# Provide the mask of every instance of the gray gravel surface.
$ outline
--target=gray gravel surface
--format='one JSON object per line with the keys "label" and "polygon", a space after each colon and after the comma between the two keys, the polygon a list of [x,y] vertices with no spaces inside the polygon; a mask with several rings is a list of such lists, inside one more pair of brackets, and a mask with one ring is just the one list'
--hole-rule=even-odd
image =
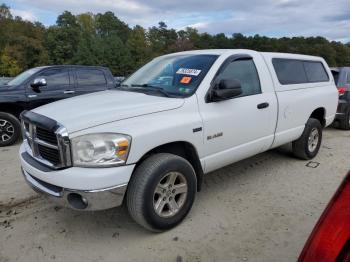
{"label": "gray gravel surface", "polygon": [[192,210],[183,223],[173,230],[160,234],[150,233],[133,222],[123,207],[99,212],[80,212],[58,207],[30,190],[22,179],[17,157],[18,145],[0,149],[0,262],[13,261],[175,261],[295,261],[319,216],[350,167],[350,132],[342,131],[330,128],[325,130],[323,143],[320,153],[312,162],[298,160],[292,157],[288,146],[261,154],[206,175],[202,192],[198,194]]}

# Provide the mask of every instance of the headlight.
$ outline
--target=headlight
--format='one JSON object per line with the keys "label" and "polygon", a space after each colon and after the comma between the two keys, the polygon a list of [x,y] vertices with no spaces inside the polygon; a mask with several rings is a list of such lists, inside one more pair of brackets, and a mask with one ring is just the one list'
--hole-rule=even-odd
{"label": "headlight", "polygon": [[77,137],[72,139],[72,148],[73,164],[74,166],[89,167],[108,167],[122,165],[126,163],[127,157],[130,149],[131,137],[126,135],[107,133],[101,133],[97,134],[90,134]]}

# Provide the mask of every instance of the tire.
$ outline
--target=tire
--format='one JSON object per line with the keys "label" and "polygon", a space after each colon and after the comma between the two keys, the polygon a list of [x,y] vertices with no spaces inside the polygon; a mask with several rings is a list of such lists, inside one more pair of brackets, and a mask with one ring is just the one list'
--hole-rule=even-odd
{"label": "tire", "polygon": [[0,147],[8,146],[14,144],[19,139],[21,132],[21,126],[19,121],[16,117],[11,114],[3,112],[0,112]]}
{"label": "tire", "polygon": [[[305,160],[309,160],[314,158],[317,154],[320,148],[322,140],[322,131],[323,129],[321,123],[316,119],[310,118],[307,122],[305,126],[305,128],[301,137],[297,140],[292,143],[293,151],[294,155],[299,158]],[[315,137],[317,134],[317,142]]]}
{"label": "tire", "polygon": [[348,112],[347,116],[341,121],[339,121],[339,128],[345,130],[350,130],[350,112]]}
{"label": "tire", "polygon": [[[140,225],[151,231],[160,232],[171,229],[181,223],[190,210],[194,202],[197,189],[197,183],[195,171],[189,162],[183,158],[172,154],[160,153],[151,156],[142,162],[137,168],[131,178],[129,183],[126,197],[128,210],[132,218]],[[174,203],[175,200],[179,208],[177,211],[171,208],[170,203]],[[175,179],[173,185],[170,189],[171,181],[176,175],[176,182]],[[180,193],[179,191],[183,191],[187,189],[187,193]],[[172,193],[175,188],[178,192]],[[157,211],[156,206],[160,203]],[[185,188],[184,184],[187,184],[187,188]]]}

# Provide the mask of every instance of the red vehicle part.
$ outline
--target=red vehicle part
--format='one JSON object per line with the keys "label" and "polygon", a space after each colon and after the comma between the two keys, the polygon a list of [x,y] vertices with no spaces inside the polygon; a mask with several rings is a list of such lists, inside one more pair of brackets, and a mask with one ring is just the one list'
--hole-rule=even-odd
{"label": "red vehicle part", "polygon": [[339,95],[340,96],[344,95],[346,93],[347,89],[346,87],[337,87]]}
{"label": "red vehicle part", "polygon": [[326,208],[305,245],[303,250],[298,260],[300,262],[350,262],[350,172],[349,172]]}

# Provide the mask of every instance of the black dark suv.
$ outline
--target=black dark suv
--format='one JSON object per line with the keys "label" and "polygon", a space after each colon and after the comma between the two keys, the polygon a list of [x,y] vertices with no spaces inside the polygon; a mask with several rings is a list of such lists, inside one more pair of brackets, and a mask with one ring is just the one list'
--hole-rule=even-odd
{"label": "black dark suv", "polygon": [[109,69],[103,67],[60,65],[62,66],[48,66],[32,68],[24,72],[5,84],[0,86],[0,147],[10,145],[16,142],[19,137],[21,132],[19,118],[20,113],[24,110],[29,110],[48,103],[78,95],[101,91],[115,87],[115,81]]}
{"label": "black dark suv", "polygon": [[331,70],[334,77],[335,82],[337,86],[339,94],[339,103],[337,111],[337,113],[335,121],[335,126],[337,126],[345,130],[350,130],[350,67],[341,67],[337,68],[332,68]]}

